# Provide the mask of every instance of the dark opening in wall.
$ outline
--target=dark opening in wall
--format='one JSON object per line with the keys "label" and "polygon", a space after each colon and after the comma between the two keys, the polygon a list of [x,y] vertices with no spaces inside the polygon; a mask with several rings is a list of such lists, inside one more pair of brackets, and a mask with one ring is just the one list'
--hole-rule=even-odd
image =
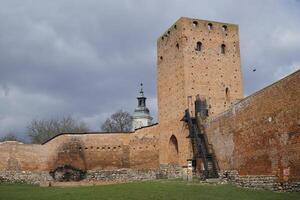
{"label": "dark opening in wall", "polygon": [[86,176],[86,171],[81,170],[74,167],[70,165],[66,165],[58,167],[54,170],[49,172],[49,173],[53,178],[56,181],[62,182],[75,181],[79,181],[85,178]]}
{"label": "dark opening in wall", "polygon": [[222,31],[225,32],[227,31],[227,26],[225,25],[222,26]]}
{"label": "dark opening in wall", "polygon": [[198,22],[197,21],[193,21],[193,27],[197,27],[198,26]]}
{"label": "dark opening in wall", "polygon": [[164,40],[164,37],[161,37],[162,40]]}
{"label": "dark opening in wall", "polygon": [[196,46],[195,50],[197,51],[201,51],[202,47],[202,44],[199,40],[196,44]]}
{"label": "dark opening in wall", "polygon": [[179,49],[179,43],[177,43],[176,46],[177,49]]}
{"label": "dark opening in wall", "polygon": [[213,28],[213,27],[212,23],[208,23],[208,30],[212,30]]}
{"label": "dark opening in wall", "polygon": [[177,25],[174,25],[174,29],[177,29]]}
{"label": "dark opening in wall", "polygon": [[228,87],[226,87],[225,91],[225,95],[226,101],[230,101],[230,91]]}
{"label": "dark opening in wall", "polygon": [[160,56],[160,60],[163,60],[163,56]]}
{"label": "dark opening in wall", "polygon": [[226,45],[224,44],[222,44],[221,47],[221,53],[224,54],[225,54]]}

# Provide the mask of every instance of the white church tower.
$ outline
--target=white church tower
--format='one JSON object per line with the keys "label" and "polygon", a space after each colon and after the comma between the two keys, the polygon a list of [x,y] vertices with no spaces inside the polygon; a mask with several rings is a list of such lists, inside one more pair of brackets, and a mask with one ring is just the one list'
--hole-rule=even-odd
{"label": "white church tower", "polygon": [[134,110],[133,117],[132,126],[133,130],[143,127],[151,125],[152,121],[152,116],[151,118],[149,110],[146,106],[146,98],[144,95],[143,89],[143,85],[141,82],[141,86],[140,95],[137,97],[138,101],[138,107]]}

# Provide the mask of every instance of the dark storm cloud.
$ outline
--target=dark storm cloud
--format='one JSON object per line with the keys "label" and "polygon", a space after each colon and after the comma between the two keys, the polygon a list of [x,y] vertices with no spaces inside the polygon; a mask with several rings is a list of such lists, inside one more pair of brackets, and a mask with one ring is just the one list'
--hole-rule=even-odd
{"label": "dark storm cloud", "polygon": [[[113,112],[121,108],[131,112],[136,104],[135,98],[137,94],[139,83],[144,82],[148,103],[153,115],[156,115],[156,38],[181,16],[200,18],[235,23],[240,25],[241,51],[245,89],[245,94],[250,94],[259,89],[298,69],[300,64],[300,29],[298,25],[300,17],[299,10],[300,6],[299,1],[201,1],[197,0],[185,1],[140,1],[136,0],[118,1],[78,0],[40,1],[28,0],[0,0],[1,5],[0,10],[0,136],[10,131],[24,134],[26,125],[34,118],[44,118],[67,114],[71,114],[87,122],[95,131],[99,126],[100,122]],[[258,69],[254,74],[253,68]]]}

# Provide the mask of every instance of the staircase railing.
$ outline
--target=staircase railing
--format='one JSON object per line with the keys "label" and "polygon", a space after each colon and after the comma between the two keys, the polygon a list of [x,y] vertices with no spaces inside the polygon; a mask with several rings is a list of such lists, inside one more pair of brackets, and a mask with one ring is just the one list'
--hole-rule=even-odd
{"label": "staircase railing", "polygon": [[208,116],[208,112],[206,102],[205,100],[203,101],[198,97],[195,102],[195,117],[193,118],[191,117],[189,109],[186,109],[185,112],[184,121],[188,124],[189,132],[189,136],[187,136],[191,139],[192,147],[193,147],[194,159],[197,158],[201,158],[204,166],[204,169],[203,174],[205,178],[209,178],[218,177],[218,166],[214,153],[214,151],[210,152],[209,151],[209,145],[207,137],[205,131],[204,126],[205,120]]}
{"label": "staircase railing", "polygon": [[207,151],[199,134],[199,131],[195,125],[195,119],[193,119],[191,118],[189,110],[187,109],[185,112],[185,121],[187,122],[189,129],[189,136],[188,136],[191,140],[191,141],[193,148],[193,152],[196,157],[200,157],[203,159],[204,169],[204,175],[207,179],[209,170],[208,168]]}

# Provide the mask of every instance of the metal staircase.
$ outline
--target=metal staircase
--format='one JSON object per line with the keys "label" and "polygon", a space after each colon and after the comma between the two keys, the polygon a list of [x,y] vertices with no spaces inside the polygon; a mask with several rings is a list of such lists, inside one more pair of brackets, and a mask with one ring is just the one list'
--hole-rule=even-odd
{"label": "metal staircase", "polygon": [[208,143],[207,137],[205,133],[204,125],[205,119],[206,119],[208,115],[208,111],[205,99],[203,102],[198,96],[195,102],[195,117],[191,117],[189,109],[185,110],[185,113],[184,120],[187,124],[189,129],[189,134],[188,138],[190,138],[193,149],[194,156],[193,160],[199,158],[203,161],[204,169],[203,174],[204,178],[217,178],[218,176],[218,167],[212,148],[210,150],[210,146]]}

